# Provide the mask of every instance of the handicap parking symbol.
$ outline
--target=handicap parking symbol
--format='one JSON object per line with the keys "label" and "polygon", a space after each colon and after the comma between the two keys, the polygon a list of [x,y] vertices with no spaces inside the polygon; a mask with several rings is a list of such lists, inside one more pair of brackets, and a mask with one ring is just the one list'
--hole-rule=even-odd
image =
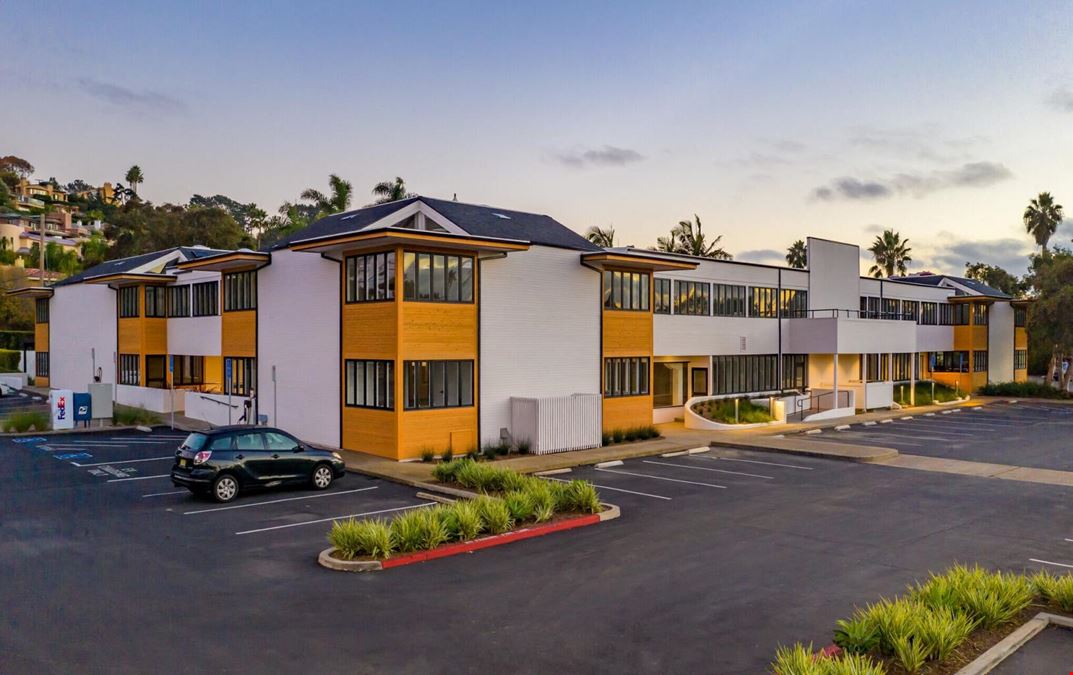
{"label": "handicap parking symbol", "polygon": [[88,459],[93,457],[90,453],[82,452],[73,453],[57,454],[52,456],[58,459],[62,460],[83,459]]}
{"label": "handicap parking symbol", "polygon": [[33,443],[38,443],[46,441],[47,439],[43,437],[26,437],[22,438],[17,438],[13,439],[13,442],[18,444]]}

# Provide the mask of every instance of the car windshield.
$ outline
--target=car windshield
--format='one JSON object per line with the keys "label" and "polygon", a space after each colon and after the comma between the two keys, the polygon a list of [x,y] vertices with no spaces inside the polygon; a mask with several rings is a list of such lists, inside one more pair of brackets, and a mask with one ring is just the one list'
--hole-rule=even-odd
{"label": "car windshield", "polygon": [[184,441],[181,447],[188,450],[199,451],[203,448],[208,438],[205,434],[199,433],[191,433]]}

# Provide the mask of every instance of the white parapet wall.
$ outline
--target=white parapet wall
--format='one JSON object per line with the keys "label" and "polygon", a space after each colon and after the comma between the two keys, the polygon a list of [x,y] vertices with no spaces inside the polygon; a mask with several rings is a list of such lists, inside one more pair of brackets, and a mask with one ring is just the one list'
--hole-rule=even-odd
{"label": "white parapet wall", "polygon": [[140,407],[150,411],[159,413],[182,412],[184,408],[186,391],[182,390],[175,390],[126,385],[116,385],[115,400],[118,404],[135,407]]}
{"label": "white parapet wall", "polygon": [[528,441],[532,454],[546,454],[597,447],[601,446],[601,397],[596,394],[577,394],[569,396],[531,398],[511,397],[511,426],[514,442]]}
{"label": "white parapet wall", "polygon": [[229,397],[225,395],[194,392],[187,392],[184,416],[206,422],[214,426],[222,426],[238,423],[243,414],[248,398],[236,396]]}

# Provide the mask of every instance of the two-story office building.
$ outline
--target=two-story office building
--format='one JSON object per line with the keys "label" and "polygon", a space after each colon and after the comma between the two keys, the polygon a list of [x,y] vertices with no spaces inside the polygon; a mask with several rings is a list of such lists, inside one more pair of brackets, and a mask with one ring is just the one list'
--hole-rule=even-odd
{"label": "two-story office building", "polygon": [[162,411],[173,409],[218,423],[237,420],[244,409],[313,442],[400,459],[416,458],[426,448],[463,452],[480,444],[532,433],[534,409],[549,450],[598,445],[600,432],[680,418],[690,398],[800,392],[806,411],[890,406],[893,383],[932,377],[968,391],[986,382],[1026,378],[1022,305],[996,291],[949,276],[878,280],[859,277],[859,247],[810,238],[808,270],[694,258],[635,249],[601,249],[549,216],[417,196],[328,217],[261,252],[178,248],[110,262],[49,287],[19,291],[39,299],[37,384],[80,390],[93,379],[116,384],[116,401]]}

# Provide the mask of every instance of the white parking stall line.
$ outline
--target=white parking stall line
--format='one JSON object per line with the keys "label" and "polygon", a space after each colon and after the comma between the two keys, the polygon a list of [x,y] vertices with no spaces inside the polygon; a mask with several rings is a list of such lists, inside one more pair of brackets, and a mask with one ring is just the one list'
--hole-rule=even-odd
{"label": "white parking stall line", "polygon": [[170,478],[170,474],[160,474],[162,475],[143,476],[123,478],[116,478],[107,480],[108,483],[131,481],[143,480],[161,478]]}
{"label": "white parking stall line", "polygon": [[1066,568],[1073,569],[1073,564],[1069,564],[1057,562],[1048,561],[1034,558],[1030,558],[1029,561],[1041,564],[1056,566]]}
{"label": "white parking stall line", "polygon": [[738,458],[720,457],[708,457],[705,459],[709,459],[721,461],[733,461],[766,465],[803,470],[814,470],[814,467],[808,467],[771,462]]}
{"label": "white parking stall line", "polygon": [[327,497],[354,493],[377,489],[377,486],[363,488],[295,497],[285,498],[259,502],[225,506],[185,512],[181,515],[192,515],[245,508],[261,506],[293,501]]}
{"label": "white parking stall line", "polygon": [[53,442],[48,444],[53,447],[62,448],[81,448],[90,447],[113,448],[124,448],[126,444],[116,443],[88,442]]}
{"label": "white parking stall line", "polygon": [[[602,485],[593,483],[594,488],[612,491],[665,500],[672,500],[671,497],[636,491]],[[549,476],[541,476],[547,479],[565,483],[570,481]]]}
{"label": "white parking stall line", "polygon": [[774,480],[774,477],[770,476],[749,473],[718,469],[710,467],[697,466],[653,461],[649,460],[643,460],[643,463],[664,466],[697,470],[702,470],[712,472],[758,478]]}
{"label": "white parking stall line", "polygon": [[292,523],[281,525],[236,532],[235,535],[243,535],[262,532],[289,528],[345,519],[354,518],[425,507],[434,506],[437,502],[426,502],[428,503],[393,508],[361,513],[350,514],[297,523]]}
{"label": "white parking stall line", "polygon": [[174,495],[183,494],[189,494],[189,490],[181,490],[177,491],[165,492],[157,493],[153,493],[142,495],[142,498],[146,498],[153,497]]}
{"label": "white parking stall line", "polygon": [[679,483],[698,485],[721,489],[726,489],[726,486],[722,485],[700,482],[677,479],[640,473],[629,472],[611,469],[594,469],[597,471],[625,475],[647,478]]}
{"label": "white parking stall line", "polygon": [[78,467],[89,467],[110,465],[119,464],[138,463],[143,462],[169,460],[174,460],[175,458],[173,454],[165,457],[147,458],[135,459],[116,461],[91,463],[83,464],[72,461],[71,464]]}
{"label": "white parking stall line", "polygon": [[1073,542],[1073,539],[1069,538],[1064,538],[1064,541],[1069,542]]}

